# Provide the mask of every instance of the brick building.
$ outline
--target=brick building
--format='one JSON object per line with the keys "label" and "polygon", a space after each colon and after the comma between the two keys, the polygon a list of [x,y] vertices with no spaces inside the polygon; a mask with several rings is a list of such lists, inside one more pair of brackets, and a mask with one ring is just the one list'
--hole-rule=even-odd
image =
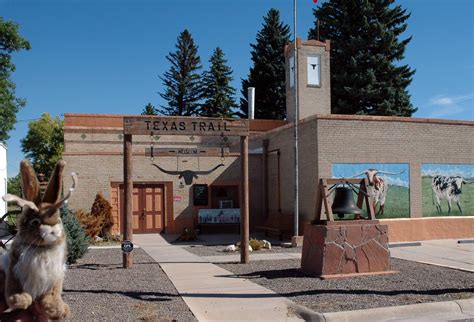
{"label": "brick building", "polygon": [[[305,225],[314,217],[318,179],[333,176],[333,164],[405,164],[408,170],[409,187],[409,218],[386,219],[392,241],[466,237],[474,237],[474,217],[462,216],[423,217],[422,175],[423,164],[454,164],[474,166],[474,122],[394,117],[330,115],[330,85],[329,42],[308,41],[303,43],[298,39],[298,56],[299,140],[299,173],[300,235]],[[219,137],[159,136],[133,136],[134,226],[135,233],[181,233],[185,228],[192,229],[203,226],[215,227],[215,231],[225,231],[237,223],[232,211],[228,211],[232,219],[216,220],[212,209],[237,209],[239,204],[240,165],[237,138],[230,138],[225,142]],[[79,173],[79,186],[70,204],[72,208],[89,209],[97,192],[101,192],[111,202],[116,223],[115,229],[119,233],[123,218],[121,188],[123,180],[123,115],[65,114],[65,147],[64,158],[67,163],[67,170]],[[249,163],[250,185],[250,229],[262,223],[268,213],[288,214],[293,212],[294,170],[294,80],[291,72],[293,49],[290,45],[286,50],[287,62],[287,121],[261,120],[250,120],[250,146]],[[189,170],[196,171],[210,170],[223,163],[209,174],[196,177],[190,184],[183,179],[160,171],[153,163],[158,164],[163,169],[177,171]],[[151,157],[151,147],[158,152]],[[202,209],[211,209],[208,215]]]}

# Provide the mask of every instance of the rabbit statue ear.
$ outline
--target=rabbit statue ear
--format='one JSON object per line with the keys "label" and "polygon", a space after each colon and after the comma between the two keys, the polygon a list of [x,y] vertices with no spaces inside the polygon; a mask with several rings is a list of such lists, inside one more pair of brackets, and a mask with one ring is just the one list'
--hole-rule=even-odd
{"label": "rabbit statue ear", "polygon": [[35,172],[30,164],[27,160],[22,160],[20,164],[20,169],[22,180],[22,188],[23,198],[28,201],[30,201],[39,206],[40,200],[40,188],[38,180],[36,176]]}
{"label": "rabbit statue ear", "polygon": [[62,173],[65,166],[65,162],[61,160],[56,165],[49,182],[43,197],[42,201],[52,204],[56,204],[60,198],[62,187]]}

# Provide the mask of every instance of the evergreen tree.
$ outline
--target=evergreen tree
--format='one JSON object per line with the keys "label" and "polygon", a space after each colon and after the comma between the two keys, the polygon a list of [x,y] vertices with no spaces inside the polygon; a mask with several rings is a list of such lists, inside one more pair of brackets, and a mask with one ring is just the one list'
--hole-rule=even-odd
{"label": "evergreen tree", "polygon": [[[332,113],[339,114],[357,114],[411,116],[417,109],[412,106],[407,88],[410,83],[415,72],[407,65],[401,65],[397,63],[403,59],[405,49],[411,38],[400,40],[400,36],[407,28],[406,20],[411,16],[400,5],[392,6],[395,0],[330,0],[323,3],[320,8],[314,10],[314,16],[320,20],[320,37],[323,41],[327,39],[331,40],[331,91]],[[314,27],[310,30],[308,38],[317,39],[317,21]]]}
{"label": "evergreen tree", "polygon": [[229,84],[233,80],[232,75],[232,69],[226,65],[227,61],[224,57],[223,51],[218,46],[214,51],[212,56],[209,61],[210,63],[210,70],[203,73],[203,96],[206,100],[201,107],[200,114],[201,116],[214,117],[231,117],[235,114],[231,109],[236,106],[233,96],[235,93],[235,89]]}
{"label": "evergreen tree", "polygon": [[257,33],[256,44],[251,44],[252,50],[251,55],[253,66],[250,70],[248,78],[242,80],[242,97],[240,101],[241,116],[246,117],[248,113],[247,91],[248,87],[255,87],[255,118],[272,119],[284,119],[286,116],[286,98],[285,75],[285,65],[284,48],[289,42],[289,26],[280,22],[280,15],[278,10],[271,8],[264,19],[263,28]]}
{"label": "evergreen tree", "polygon": [[85,232],[78,221],[72,210],[71,210],[66,206],[60,209],[61,219],[63,223],[67,239],[67,258],[66,262],[69,264],[75,263],[79,259],[84,256],[88,249],[90,241]]}
{"label": "evergreen tree", "polygon": [[145,107],[141,114],[142,115],[156,115],[158,114],[156,108],[150,103],[148,103]]}
{"label": "evergreen tree", "polygon": [[166,58],[171,64],[169,71],[165,72],[164,76],[160,77],[166,89],[164,93],[160,93],[160,96],[168,102],[168,106],[161,106],[160,113],[166,115],[187,116],[196,115],[199,107],[199,101],[201,98],[201,78],[198,70],[202,67],[200,64],[200,58],[197,51],[198,47],[194,44],[194,40],[188,30],[184,30],[178,37],[176,47],[176,51],[168,54]]}

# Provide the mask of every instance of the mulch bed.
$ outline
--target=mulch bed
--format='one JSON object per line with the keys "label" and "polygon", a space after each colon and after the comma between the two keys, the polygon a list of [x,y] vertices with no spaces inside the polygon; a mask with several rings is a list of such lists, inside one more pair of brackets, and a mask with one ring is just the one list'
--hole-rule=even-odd
{"label": "mulch bed", "polygon": [[78,263],[70,266],[66,272],[63,298],[70,305],[72,314],[71,320],[76,321],[134,321],[138,320],[149,321],[197,321],[192,313],[179,295],[171,282],[158,264],[141,249],[134,249],[134,264],[132,269],[122,269],[122,253],[120,249],[91,249]]}
{"label": "mulch bed", "polygon": [[352,310],[440,301],[470,298],[474,297],[474,274],[467,272],[392,258],[392,269],[399,272],[394,274],[357,277],[340,279],[322,280],[303,273],[300,269],[300,260],[282,260],[252,261],[248,264],[218,264],[223,268],[249,280],[270,289],[299,304],[321,313]]}

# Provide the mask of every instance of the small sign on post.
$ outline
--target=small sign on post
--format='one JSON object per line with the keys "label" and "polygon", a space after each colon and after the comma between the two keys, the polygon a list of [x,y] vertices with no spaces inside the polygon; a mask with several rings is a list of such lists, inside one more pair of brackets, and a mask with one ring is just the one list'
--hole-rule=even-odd
{"label": "small sign on post", "polygon": [[133,243],[129,240],[124,240],[121,245],[121,248],[124,253],[130,253],[133,249]]}

